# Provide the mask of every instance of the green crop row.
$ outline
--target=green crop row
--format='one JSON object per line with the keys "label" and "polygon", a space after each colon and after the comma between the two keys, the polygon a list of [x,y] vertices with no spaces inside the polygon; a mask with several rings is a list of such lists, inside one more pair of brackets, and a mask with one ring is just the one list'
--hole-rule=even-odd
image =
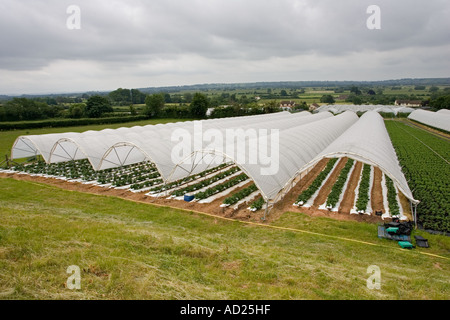
{"label": "green crop row", "polygon": [[257,211],[261,209],[262,209],[263,206],[265,202],[263,198],[261,196],[260,198],[253,202],[250,207],[253,211]]}
{"label": "green crop row", "polygon": [[392,216],[397,216],[400,214],[400,210],[399,205],[397,199],[397,192],[394,184],[392,180],[386,175],[385,176],[386,186],[388,190],[387,194],[388,204],[391,217]]}
{"label": "green crop row", "polygon": [[213,183],[232,175],[237,172],[240,171],[240,167],[233,167],[223,172],[217,174],[210,178],[206,179],[203,180],[199,182],[178,190],[172,192],[172,195],[177,196],[181,196],[187,193],[201,189]]}
{"label": "green crop row", "polygon": [[395,121],[386,121],[386,127],[389,133],[404,174],[413,193],[414,198],[421,201],[417,208],[418,223],[425,229],[430,229],[439,231],[450,232],[450,167],[449,163],[450,159],[450,145],[449,141],[435,136],[421,129],[411,127]]}
{"label": "green crop row", "polygon": [[225,167],[229,165],[228,163],[224,163],[218,166],[204,171],[198,174],[195,174],[166,184],[150,189],[150,192],[156,193],[175,188],[185,183],[198,179],[199,177],[203,177],[209,174],[220,170]]}
{"label": "green crop row", "polygon": [[333,168],[336,163],[338,159],[339,158],[333,158],[331,159],[330,159],[325,168],[316,178],[308,188],[300,194],[297,200],[297,203],[304,203],[309,200],[312,195],[317,191],[322,184],[324,180],[328,175]]}
{"label": "green crop row", "polygon": [[205,199],[213,195],[223,191],[236,185],[248,179],[248,176],[244,173],[243,173],[239,175],[238,176],[224,182],[213,187],[209,188],[203,192],[199,192],[195,194],[195,198],[199,200]]}
{"label": "green crop row", "polygon": [[257,190],[257,188],[255,184],[253,184],[248,187],[224,199],[223,203],[228,205],[232,205],[238,202],[251,194]]}
{"label": "green crop row", "polygon": [[354,164],[354,160],[353,159],[349,159],[344,167],[341,172],[337,180],[333,186],[331,191],[329,195],[328,196],[326,204],[327,206],[332,208],[336,206],[337,202],[338,202],[344,186],[348,178],[350,171]]}
{"label": "green crop row", "polygon": [[369,191],[370,189],[370,180],[371,166],[366,164],[365,164],[362,172],[361,179],[358,192],[358,197],[356,203],[356,210],[365,212],[366,209],[370,199]]}

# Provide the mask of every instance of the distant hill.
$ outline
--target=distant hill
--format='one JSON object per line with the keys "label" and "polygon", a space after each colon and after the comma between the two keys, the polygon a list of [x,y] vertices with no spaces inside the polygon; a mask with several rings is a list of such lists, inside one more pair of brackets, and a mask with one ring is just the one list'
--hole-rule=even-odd
{"label": "distant hill", "polygon": [[360,86],[395,86],[418,85],[424,85],[428,86],[435,85],[450,85],[450,78],[415,78],[417,79],[408,78],[406,79],[376,81],[292,81],[270,82],[240,83],[224,83],[202,84],[178,86],[155,87],[139,88],[137,89],[141,91],[147,93],[161,92],[162,91],[167,92],[192,91],[217,90],[247,89],[268,88],[288,88],[311,87],[337,87],[357,85]]}
{"label": "distant hill", "polygon": [[[187,91],[228,90],[239,89],[289,88],[324,87],[343,87],[356,85],[357,86],[392,86],[423,85],[427,86],[438,85],[450,85],[450,78],[407,78],[403,79],[374,81],[290,81],[268,82],[240,83],[219,83],[201,84],[177,86],[154,87],[136,88],[145,93],[166,92],[170,93],[174,92]],[[111,91],[89,91],[85,92],[50,94],[43,94],[23,95],[19,96],[28,98],[39,97],[46,97],[65,96],[78,97],[84,94],[93,95],[93,94],[106,95]],[[0,95],[0,101],[10,100],[14,96]]]}

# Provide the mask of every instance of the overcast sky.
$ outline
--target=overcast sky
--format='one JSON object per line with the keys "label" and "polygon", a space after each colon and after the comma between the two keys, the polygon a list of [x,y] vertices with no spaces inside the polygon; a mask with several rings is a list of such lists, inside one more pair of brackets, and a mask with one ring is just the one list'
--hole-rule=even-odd
{"label": "overcast sky", "polygon": [[[70,0],[0,0],[0,94],[53,93],[104,90],[206,83],[256,82],[265,81],[342,80],[380,80],[406,78],[450,77],[450,1],[446,0],[253,0]],[[381,11],[381,29],[369,30],[365,21],[372,15],[366,12],[369,5],[378,5]],[[69,29],[67,8],[73,4],[80,8],[80,29]]]}

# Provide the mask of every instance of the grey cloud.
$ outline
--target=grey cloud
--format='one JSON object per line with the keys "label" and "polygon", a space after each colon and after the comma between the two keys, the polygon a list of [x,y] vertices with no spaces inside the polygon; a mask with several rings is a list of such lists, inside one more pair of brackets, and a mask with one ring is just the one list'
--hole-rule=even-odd
{"label": "grey cloud", "polygon": [[[398,50],[412,48],[419,50],[443,50],[448,43],[450,4],[447,0],[416,1],[366,0],[335,1],[331,0],[162,0],[143,1],[103,0],[93,1],[43,0],[3,0],[0,4],[0,69],[18,71],[43,69],[58,61],[88,61],[106,65],[128,65],[132,68],[154,61],[166,60],[175,61],[189,55],[198,56],[209,61],[211,66],[228,61],[268,61],[272,58],[293,58],[308,55],[319,57],[340,57],[370,51],[374,53],[395,52],[397,59],[403,59]],[[366,8],[373,3],[379,5],[382,13],[382,29],[374,31],[366,29]],[[66,7],[76,3],[81,9],[81,30],[67,30],[66,25]]]}

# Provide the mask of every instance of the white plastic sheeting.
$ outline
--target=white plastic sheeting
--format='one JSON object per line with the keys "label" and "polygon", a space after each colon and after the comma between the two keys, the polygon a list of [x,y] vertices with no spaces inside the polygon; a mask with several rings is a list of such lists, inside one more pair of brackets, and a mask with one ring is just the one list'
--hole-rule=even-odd
{"label": "white plastic sheeting", "polygon": [[[292,114],[288,112],[244,117],[182,122],[134,127],[130,128],[108,129],[100,131],[89,131],[81,133],[68,133],[28,136],[21,136],[16,140],[11,153],[13,159],[28,157],[40,154],[47,163],[52,163],[87,158],[95,170],[103,169],[141,162],[146,159],[154,162],[163,178],[167,181],[176,164],[171,161],[171,154],[178,141],[172,141],[172,134],[177,130],[183,130],[194,139],[195,129],[199,127],[204,131],[211,129],[218,129],[258,127],[269,128],[286,127],[293,127],[301,123],[313,121],[332,116],[331,114],[317,115],[312,115],[308,112],[303,112]],[[173,176],[173,180],[184,176]],[[193,140],[192,146],[197,146]],[[204,147],[201,143],[199,148]]]}
{"label": "white plastic sheeting", "polygon": [[449,114],[450,116],[450,110],[446,109],[442,109],[436,112],[439,114]]}
{"label": "white plastic sheeting", "polygon": [[426,125],[432,127],[450,132],[450,114],[445,111],[437,112],[433,112],[425,110],[420,109],[415,111],[408,116],[408,119],[413,120]]}
{"label": "white plastic sheeting", "polygon": [[[107,129],[99,131],[88,131],[81,133],[70,132],[66,133],[21,136],[17,138],[13,146],[11,154],[11,159],[17,159],[41,155],[46,163],[51,163],[88,158],[95,170],[100,170],[99,165],[108,149],[116,143],[125,143],[130,142],[123,138],[123,134],[130,133],[154,132],[162,129],[177,128],[193,122],[182,122],[142,126],[136,126],[131,128]],[[264,121],[290,116],[290,112],[280,112],[280,113],[255,116],[249,116],[237,118],[231,118],[208,120],[211,125],[218,122],[229,123],[239,123],[245,121]],[[303,112],[299,115],[311,115],[307,112]],[[146,142],[150,144],[154,136],[150,136],[151,139]],[[113,164],[111,167],[117,166]]]}
{"label": "white plastic sheeting", "polygon": [[385,127],[383,118],[376,111],[368,111],[355,124],[324,149],[313,161],[313,164],[324,158],[343,157],[348,157],[361,162],[380,168],[382,172],[391,178],[399,190],[413,203],[419,203],[419,201],[415,200],[402,171],[395,150],[392,145],[389,135]]}
{"label": "white plastic sheeting", "polygon": [[[357,114],[349,111],[334,117],[319,118],[320,114],[314,115],[302,124],[297,121],[296,125],[290,126],[284,121],[277,123],[271,123],[272,127],[278,129],[278,133],[267,134],[268,148],[277,155],[271,163],[265,163],[260,159],[255,163],[249,158],[260,152],[258,139],[253,138],[247,139],[248,149],[235,149],[235,153],[226,153],[227,148],[219,144],[212,144],[208,148],[198,149],[175,169],[174,173],[177,177],[184,172],[189,171],[189,166],[194,167],[206,156],[211,156],[210,162],[216,159],[222,159],[235,162],[252,179],[259,189],[264,199],[268,201],[276,199],[278,194],[286,187],[293,176],[303,167],[358,120]],[[279,134],[278,139],[272,140],[275,134]],[[205,168],[204,164],[199,171]],[[313,122],[315,116],[318,120]]]}
{"label": "white plastic sheeting", "polygon": [[[327,112],[312,115],[308,112],[292,114],[288,112],[255,116],[172,123],[76,133],[66,133],[35,136],[22,136],[17,139],[12,149],[12,158],[16,159],[40,154],[49,163],[88,158],[95,171],[149,160],[154,163],[164,181],[171,182],[199,172],[221,163],[231,161],[237,164],[255,183],[266,201],[275,201],[291,183],[295,177],[325,156],[351,156],[358,160],[378,166],[387,174],[407,197],[414,201],[405,179],[401,171],[393,148],[381,117],[373,112],[366,113],[359,121],[355,112],[347,111],[337,116]],[[216,136],[227,137],[229,130],[237,134],[236,139],[244,143],[245,148],[239,148],[239,142],[212,138]],[[179,160],[174,161],[173,152],[180,147],[186,147],[187,151]],[[186,142],[173,137],[178,132],[190,137]],[[261,141],[267,142],[262,146]]]}
{"label": "white plastic sheeting", "polygon": [[360,112],[373,111],[385,113],[392,113],[396,115],[399,113],[412,113],[415,109],[407,107],[401,106],[396,106],[388,105],[390,106],[378,105],[323,105],[316,110],[319,112],[327,112],[325,111],[331,112],[334,114],[340,113],[346,111]]}

